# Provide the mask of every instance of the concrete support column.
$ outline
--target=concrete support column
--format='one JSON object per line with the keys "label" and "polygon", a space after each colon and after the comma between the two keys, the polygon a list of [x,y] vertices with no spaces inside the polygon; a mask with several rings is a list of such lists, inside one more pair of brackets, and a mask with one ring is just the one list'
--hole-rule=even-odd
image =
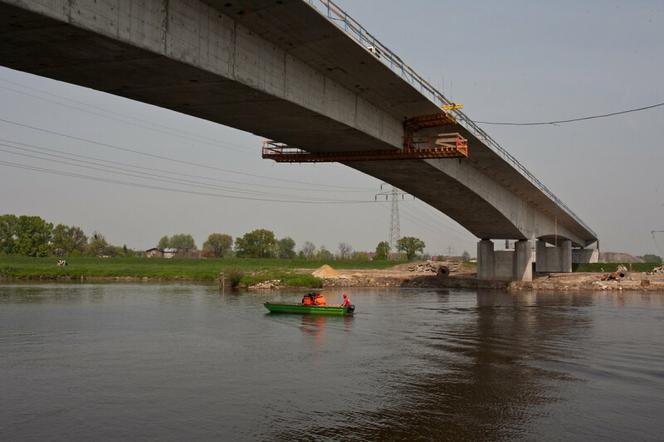
{"label": "concrete support column", "polygon": [[561,272],[568,272],[566,273],[572,272],[572,242],[569,240],[563,240],[560,245],[561,251],[560,259],[561,263]]}
{"label": "concrete support column", "polygon": [[[568,273],[572,271],[573,253],[571,240],[564,239],[560,241],[558,246],[547,246],[546,241],[538,240],[536,246],[536,256],[535,256],[537,272],[555,272]],[[582,254],[577,252],[577,258]]]}
{"label": "concrete support column", "polygon": [[517,281],[532,281],[532,261],[533,263],[532,255],[531,242],[528,240],[520,240],[515,243],[513,279]]}
{"label": "concrete support column", "polygon": [[599,249],[590,249],[580,248],[578,249],[572,249],[572,263],[595,263],[599,262]]}
{"label": "concrete support column", "polygon": [[535,253],[536,270],[538,272],[546,272],[548,268],[547,259],[547,249],[546,242],[542,240],[536,240],[536,255]]}
{"label": "concrete support column", "polygon": [[479,241],[477,247],[477,269],[478,279],[483,280],[494,280],[494,245],[492,241],[484,238],[483,240]]}

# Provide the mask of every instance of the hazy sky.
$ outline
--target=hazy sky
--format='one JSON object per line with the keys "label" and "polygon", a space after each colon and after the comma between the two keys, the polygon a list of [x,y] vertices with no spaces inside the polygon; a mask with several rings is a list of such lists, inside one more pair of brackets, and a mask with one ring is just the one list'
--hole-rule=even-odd
{"label": "hazy sky", "polygon": [[[210,232],[224,232],[236,236],[258,227],[273,229],[278,236],[292,236],[300,246],[306,239],[335,251],[340,240],[351,243],[356,250],[373,250],[379,241],[388,239],[390,203],[373,203],[381,182],[340,165],[280,165],[260,159],[260,137],[159,108],[0,67],[0,119],[96,141],[103,145],[67,138],[0,121],[0,161],[120,181],[201,192],[271,199],[286,198],[312,201],[361,200],[367,204],[292,204],[231,199],[128,186],[0,166],[0,213],[35,214],[54,222],[79,225],[88,233],[98,230],[114,243],[140,249],[153,246],[162,235],[184,232],[193,234],[199,247]],[[664,102],[664,1],[480,1],[468,2],[432,1],[337,0],[340,5],[421,74],[457,102],[463,103],[470,118],[481,121],[544,121],[610,112]],[[557,126],[529,127],[485,126],[489,133],[521,161],[599,234],[602,249],[639,254],[656,251],[649,231],[664,230],[664,108],[623,116]],[[431,254],[468,251],[475,255],[476,239],[453,221],[418,201],[406,200],[401,203],[401,234],[423,237]],[[83,168],[54,161],[72,161],[55,157],[44,161],[44,152],[62,156],[53,150],[115,161],[198,177],[173,176],[180,180],[206,181],[208,188],[196,188],[99,171],[90,162]],[[206,169],[128,152],[117,147],[207,165]],[[118,170],[131,171],[118,163]],[[658,239],[664,248],[664,234]],[[248,176],[219,169],[255,175]]]}

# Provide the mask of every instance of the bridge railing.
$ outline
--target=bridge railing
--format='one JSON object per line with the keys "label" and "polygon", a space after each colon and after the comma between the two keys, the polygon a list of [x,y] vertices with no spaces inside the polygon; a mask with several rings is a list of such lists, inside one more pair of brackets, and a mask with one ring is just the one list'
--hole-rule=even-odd
{"label": "bridge railing", "polygon": [[[331,0],[304,0],[364,48],[439,107],[454,104],[427,81],[418,74],[397,55],[384,45],[355,20]],[[588,226],[561,200],[547,187],[513,156],[464,113],[457,108],[448,112],[455,116],[459,123],[493,150],[565,211],[574,219],[596,237],[595,232]]]}

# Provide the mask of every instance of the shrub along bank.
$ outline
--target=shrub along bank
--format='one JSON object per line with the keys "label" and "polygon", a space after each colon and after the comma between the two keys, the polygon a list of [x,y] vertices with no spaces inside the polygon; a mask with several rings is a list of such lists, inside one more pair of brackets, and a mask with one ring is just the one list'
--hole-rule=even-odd
{"label": "shrub along bank", "polygon": [[608,273],[616,271],[618,266],[621,265],[625,266],[630,272],[650,272],[660,264],[655,263],[585,263],[581,264],[573,264],[572,268],[574,272],[606,272]]}

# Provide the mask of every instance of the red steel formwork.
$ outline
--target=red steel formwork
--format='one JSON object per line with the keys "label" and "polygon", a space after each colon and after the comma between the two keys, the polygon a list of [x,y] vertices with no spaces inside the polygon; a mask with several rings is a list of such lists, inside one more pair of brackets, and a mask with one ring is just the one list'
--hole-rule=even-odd
{"label": "red steel formwork", "polygon": [[262,158],[284,163],[306,163],[397,160],[446,158],[468,158],[468,147],[466,139],[456,132],[448,132],[425,135],[417,135],[416,132],[421,129],[443,128],[447,126],[455,124],[455,119],[446,113],[440,113],[412,118],[404,122],[404,138],[403,149],[359,151],[325,152],[311,152],[282,143],[269,140],[263,141]]}

